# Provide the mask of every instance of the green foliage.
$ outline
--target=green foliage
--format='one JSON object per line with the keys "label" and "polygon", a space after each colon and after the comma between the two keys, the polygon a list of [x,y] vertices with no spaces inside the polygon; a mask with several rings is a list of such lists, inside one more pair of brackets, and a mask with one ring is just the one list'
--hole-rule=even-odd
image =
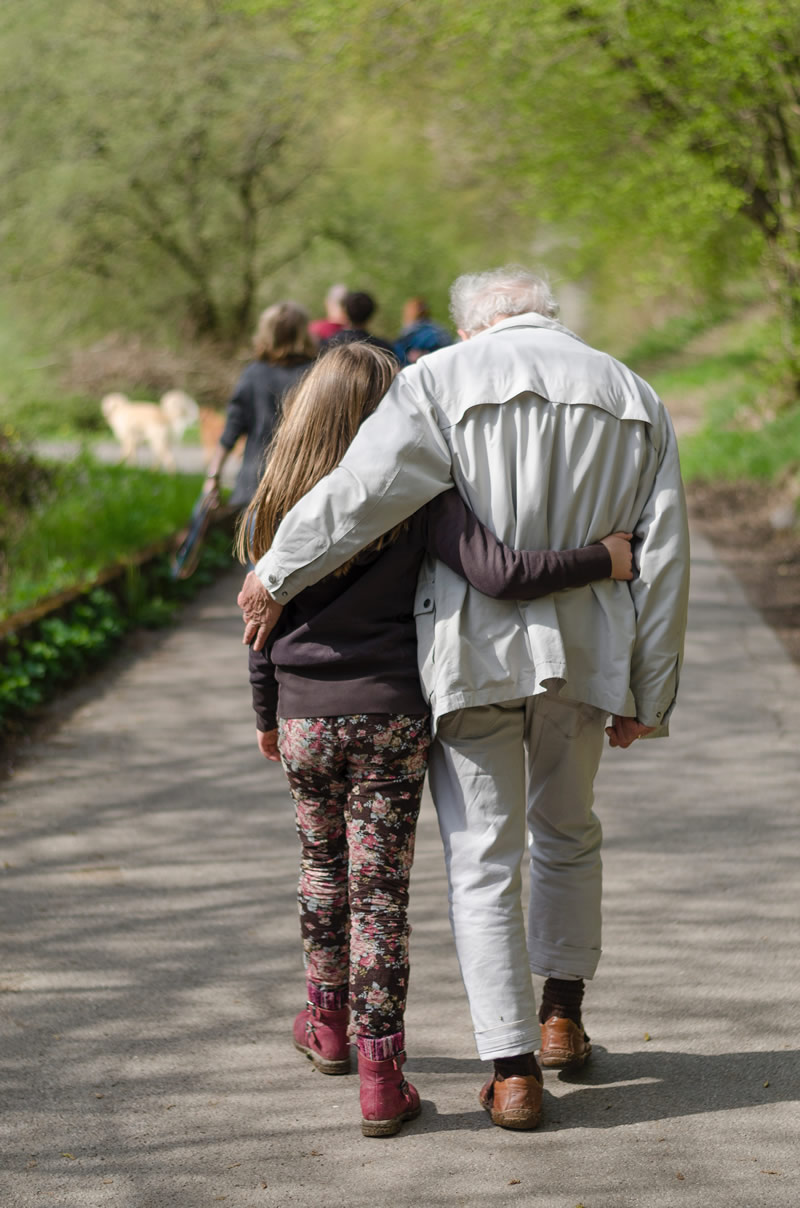
{"label": "green foliage", "polygon": [[174,622],[179,606],[231,565],[231,537],[221,530],[211,530],[196,572],[189,580],[174,581],[170,575],[170,556],[160,556],[143,566],[132,569],[124,579],[108,588],[91,589],[68,608],[0,641],[0,735],[79,678],[115,650],[126,633],[134,627],[157,628]]}
{"label": "green foliage", "polygon": [[35,460],[19,442],[17,435],[11,427],[0,428],[0,599],[8,590],[10,562],[18,534],[24,526],[26,519],[37,506],[41,506],[52,490],[52,473]]}
{"label": "green foliage", "polygon": [[79,672],[114,646],[128,626],[120,605],[112,594],[106,590],[96,589],[74,606],[65,617],[55,617],[42,620],[36,628],[36,635],[18,637],[12,634],[5,640],[0,672],[0,726],[5,718],[29,712],[47,699],[57,687],[70,682]]}
{"label": "green foliage", "polygon": [[800,408],[786,409],[774,419],[753,430],[738,426],[722,427],[708,423],[700,432],[685,437],[681,443],[681,460],[683,473],[686,479],[735,481],[745,479],[773,482],[789,467],[800,464]]}
{"label": "green foliage", "polygon": [[[0,11],[0,77],[6,118],[0,117],[0,224],[5,249],[4,292],[32,347],[63,346],[104,332],[138,333],[171,347],[203,334],[229,349],[248,338],[257,309],[281,296],[294,296],[317,313],[326,288],[335,279],[375,292],[380,304],[376,328],[389,336],[397,330],[403,297],[423,292],[444,320],[447,285],[458,272],[508,260],[545,261],[555,280],[579,281],[590,296],[588,313],[602,333],[641,332],[644,303],[656,298],[665,313],[723,305],[729,288],[759,272],[783,314],[782,353],[790,368],[790,391],[800,379],[800,0],[582,0],[578,3],[475,0],[456,6],[428,0],[386,5],[382,0],[179,0],[162,6],[125,0],[31,0]],[[52,417],[47,390],[28,391],[32,429],[40,430]],[[76,397],[69,405],[77,426],[97,423],[96,413]]]}
{"label": "green foliage", "polygon": [[53,356],[47,357],[41,349],[36,356],[32,350],[38,341],[26,340],[23,335],[23,327],[7,307],[0,306],[0,428],[12,428],[25,440],[46,436],[83,437],[106,428],[97,399],[63,392],[53,385],[52,376],[56,366]]}
{"label": "green foliage", "polygon": [[527,259],[541,247],[551,267],[569,277],[584,276],[611,302],[631,291],[674,299],[699,294],[719,298],[726,282],[761,268],[784,313],[783,352],[800,382],[800,3],[796,0],[703,0],[688,6],[680,0],[590,0],[571,5],[557,0],[509,5],[505,0],[477,0],[451,7],[428,0],[388,6],[377,0],[351,0],[346,7],[328,0],[290,7],[275,0],[242,0],[245,7],[288,22],[296,38],[332,47],[365,88],[379,87],[420,116],[427,140],[435,146],[443,177],[456,185],[481,180],[476,203],[493,204],[493,236],[513,223],[529,228]]}
{"label": "green foliage", "polygon": [[313,235],[314,173],[324,153],[313,111],[301,86],[301,65],[280,32],[263,20],[232,13],[200,0],[179,0],[166,6],[67,0],[55,9],[45,0],[32,0],[28,5],[6,9],[1,19],[5,111],[10,114],[0,155],[8,265],[24,298],[42,301],[51,315],[61,307],[68,326],[106,326],[111,313],[117,326],[187,323],[197,333],[231,340],[250,330],[258,282],[305,251]]}
{"label": "green foliage", "polygon": [[6,410],[22,434],[28,439],[46,438],[57,439],[85,439],[108,433],[108,427],[103,418],[97,399],[90,399],[80,395],[62,395],[35,393],[23,406],[9,405]]}
{"label": "green foliage", "polygon": [[190,0],[154,7],[123,0],[66,0],[56,9],[43,0],[0,13],[0,72],[8,121],[0,145],[0,229],[5,239],[7,295],[31,318],[40,317],[58,342],[91,332],[138,331],[172,342],[201,334],[233,346],[249,337],[257,309],[286,293],[317,308],[332,279],[365,284],[379,291],[383,329],[394,334],[403,297],[420,291],[441,299],[467,228],[471,238],[480,232],[481,216],[469,216],[469,197],[444,196],[437,152],[418,125],[416,111],[399,112],[393,98],[370,94],[336,52],[340,33],[309,38],[295,19],[279,11],[249,14],[232,6]]}
{"label": "green foliage", "polygon": [[652,327],[626,351],[622,358],[633,367],[644,373],[647,365],[654,362],[662,361],[672,355],[681,353],[689,341],[709,330],[730,314],[730,306],[717,305],[702,308],[673,318],[660,325]]}
{"label": "green foliage", "polygon": [[752,349],[743,348],[707,355],[679,367],[656,370],[650,377],[657,390],[664,398],[680,398],[681,394],[705,392],[708,401],[706,413],[710,421],[724,424],[735,414],[756,405],[759,386],[758,369],[759,359]]}
{"label": "green foliage", "polygon": [[50,495],[28,511],[7,541],[9,574],[0,603],[0,617],[10,615],[27,607],[43,597],[92,579],[102,569],[172,534],[186,523],[201,485],[200,477],[163,474],[145,469],[100,465],[86,455],[69,464],[51,466],[52,485]]}
{"label": "green foliage", "polygon": [[774,408],[779,394],[770,378],[770,358],[775,339],[775,317],[747,309],[737,315],[726,315],[716,324],[709,324],[707,310],[665,324],[632,349],[631,364],[646,376],[675,416],[692,419],[691,430],[679,435],[682,469],[685,480],[748,480],[776,482],[788,468],[800,464],[800,408]]}

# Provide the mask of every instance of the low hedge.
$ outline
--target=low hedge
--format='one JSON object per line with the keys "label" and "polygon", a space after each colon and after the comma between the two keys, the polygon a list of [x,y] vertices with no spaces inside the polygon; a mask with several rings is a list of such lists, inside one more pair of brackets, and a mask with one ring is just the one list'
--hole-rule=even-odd
{"label": "low hedge", "polygon": [[196,570],[190,579],[176,580],[171,577],[171,553],[161,553],[141,565],[127,565],[102,586],[92,586],[75,599],[58,607],[55,611],[0,637],[0,738],[20,729],[23,721],[66,686],[71,686],[118,647],[126,633],[137,627],[156,628],[172,623],[180,606],[216,578],[221,571],[232,568],[231,526],[225,525],[210,530]]}

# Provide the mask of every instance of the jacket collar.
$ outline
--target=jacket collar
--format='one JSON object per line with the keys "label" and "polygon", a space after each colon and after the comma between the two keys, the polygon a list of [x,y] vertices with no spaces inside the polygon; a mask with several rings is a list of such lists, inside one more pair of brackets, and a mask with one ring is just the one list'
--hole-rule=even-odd
{"label": "jacket collar", "polygon": [[526,312],[526,313],[504,319],[472,337],[476,338],[508,329],[530,327],[544,328],[555,331],[568,336],[583,344],[586,344],[576,333],[553,319],[548,318],[535,312]]}
{"label": "jacket collar", "polygon": [[[554,404],[595,406],[622,420],[634,420],[653,424],[660,405],[652,388],[621,362],[589,345],[569,329],[533,311],[503,320],[479,333],[467,342],[431,355],[431,369],[436,357],[447,358],[435,363],[450,370],[437,379],[435,392],[451,423],[457,422],[471,406],[488,402],[502,403],[531,391]],[[529,332],[530,338],[520,341],[513,338],[514,330]],[[418,371],[425,376],[428,369],[423,358]],[[497,356],[503,344],[508,346]]]}

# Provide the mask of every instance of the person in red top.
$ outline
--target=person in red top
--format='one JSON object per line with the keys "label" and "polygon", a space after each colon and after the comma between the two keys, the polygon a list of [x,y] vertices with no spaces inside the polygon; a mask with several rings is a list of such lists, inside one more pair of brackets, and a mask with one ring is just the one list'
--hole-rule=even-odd
{"label": "person in red top", "polygon": [[344,308],[344,301],[349,291],[347,286],[343,284],[335,284],[330,287],[325,297],[326,318],[311,321],[309,325],[309,332],[318,344],[329,339],[348,325],[348,320]]}

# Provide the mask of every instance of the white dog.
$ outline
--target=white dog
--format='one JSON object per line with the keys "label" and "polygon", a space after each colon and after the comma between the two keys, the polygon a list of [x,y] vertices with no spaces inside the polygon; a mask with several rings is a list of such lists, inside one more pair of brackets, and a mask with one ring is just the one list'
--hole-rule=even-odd
{"label": "white dog", "polygon": [[101,410],[121,446],[123,461],[134,461],[140,444],[149,444],[156,463],[171,471],[177,469],[171,445],[173,440],[179,440],[188,427],[198,419],[198,407],[194,400],[182,390],[172,390],[165,393],[158,404],[132,401],[122,393],[110,393],[101,400]]}

